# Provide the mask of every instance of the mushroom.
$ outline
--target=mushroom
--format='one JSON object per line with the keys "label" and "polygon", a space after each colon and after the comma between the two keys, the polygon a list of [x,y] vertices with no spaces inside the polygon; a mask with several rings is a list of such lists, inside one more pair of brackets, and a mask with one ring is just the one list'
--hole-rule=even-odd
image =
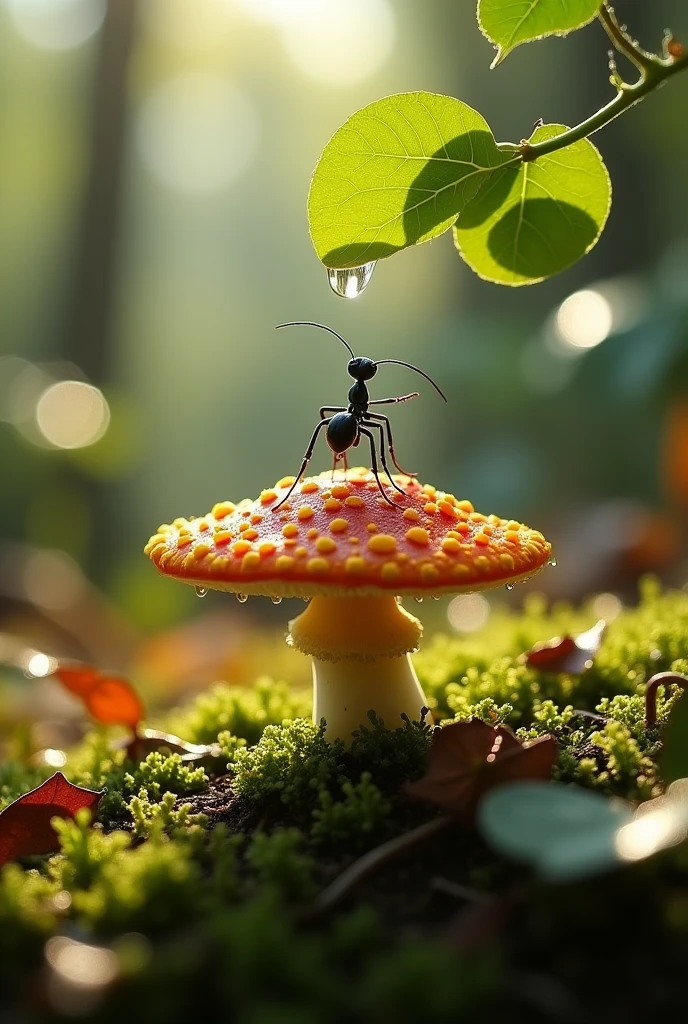
{"label": "mushroom", "polygon": [[402,713],[417,721],[425,700],[409,655],[418,647],[423,625],[396,600],[404,596],[420,598],[470,592],[522,581],[539,571],[550,559],[551,547],[542,534],[519,523],[476,512],[472,504],[403,475],[393,477],[404,494],[394,493],[395,506],[385,501],[372,474],[364,468],[305,478],[276,512],[272,511],[295,480],[286,476],[254,501],[220,502],[203,518],[177,519],[160,527],[144,549],[161,573],[195,586],[199,592],[209,589],[231,591],[239,596],[300,597],[310,601],[307,608],[289,624],[288,643],[313,658],[314,720],[326,719],[328,739],[347,739],[375,711],[390,728],[398,726]]}

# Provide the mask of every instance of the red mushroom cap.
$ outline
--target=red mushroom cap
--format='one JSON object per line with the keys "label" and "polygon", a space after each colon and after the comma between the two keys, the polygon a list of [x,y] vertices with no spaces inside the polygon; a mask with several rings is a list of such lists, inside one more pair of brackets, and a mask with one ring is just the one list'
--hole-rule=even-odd
{"label": "red mushroom cap", "polygon": [[161,573],[201,588],[277,597],[326,595],[351,596],[390,594],[421,596],[468,592],[524,580],[542,569],[551,556],[551,547],[542,534],[514,521],[476,512],[471,503],[404,476],[393,477],[404,493],[387,490],[399,508],[385,502],[370,471],[361,468],[337,473],[333,483],[331,471],[302,480],[283,506],[273,511],[294,481],[293,477],[284,478],[253,501],[219,502],[209,514],[162,525],[144,549]]}

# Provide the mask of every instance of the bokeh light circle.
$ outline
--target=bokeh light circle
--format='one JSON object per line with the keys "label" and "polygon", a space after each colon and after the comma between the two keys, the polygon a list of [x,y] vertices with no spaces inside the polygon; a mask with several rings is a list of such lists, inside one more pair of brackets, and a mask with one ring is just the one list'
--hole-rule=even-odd
{"label": "bokeh light circle", "polygon": [[163,183],[177,191],[192,195],[212,194],[230,185],[249,169],[257,152],[260,132],[258,116],[250,99],[221,76],[203,73],[186,73],[169,79],[157,87],[143,103],[137,122],[137,141],[139,152],[148,170]]}
{"label": "bokeh light circle", "polygon": [[106,0],[7,0],[7,7],[15,29],[30,44],[41,49],[59,51],[72,49],[83,44],[99,30],[105,18],[107,7]]}
{"label": "bokeh light circle", "polygon": [[50,444],[58,448],[71,449],[86,447],[98,441],[106,432],[110,419],[110,412],[108,404],[100,390],[93,386],[80,381],[60,381],[50,386],[41,394],[36,406],[36,423],[43,438]]}
{"label": "bokeh light circle", "polygon": [[600,292],[593,289],[584,289],[571,295],[563,301],[556,314],[555,323],[558,336],[566,344],[576,349],[589,349],[599,344],[609,336],[614,325],[613,309],[608,299]]}
{"label": "bokeh light circle", "polygon": [[[299,0],[297,10],[300,16],[288,18],[284,15],[281,33],[284,48],[292,62],[303,74],[320,82],[335,85],[349,85],[365,80],[377,72],[387,60],[393,48],[396,32],[395,14],[388,0],[347,0],[346,4],[327,0],[311,0],[310,4]],[[285,0],[284,7],[289,8],[289,0]]]}

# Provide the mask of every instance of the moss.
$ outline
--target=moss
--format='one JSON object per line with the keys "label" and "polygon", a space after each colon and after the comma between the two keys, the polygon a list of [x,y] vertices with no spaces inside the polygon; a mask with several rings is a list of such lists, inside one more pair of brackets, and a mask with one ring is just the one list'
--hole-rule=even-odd
{"label": "moss", "polygon": [[148,797],[159,801],[162,793],[169,791],[175,794],[197,793],[207,788],[209,780],[203,768],[185,764],[179,754],[166,755],[159,752],[151,752],[133,772],[127,772],[124,776],[124,792],[145,791]]}
{"label": "moss", "polygon": [[193,742],[210,743],[216,740],[221,732],[227,732],[253,745],[259,740],[266,726],[280,724],[285,720],[309,716],[311,708],[311,693],[291,691],[287,683],[274,681],[267,677],[261,677],[253,687],[242,688],[219,684],[200,696],[186,709],[170,717],[167,723],[171,731]]}
{"label": "moss", "polygon": [[322,787],[342,783],[345,779],[341,765],[343,745],[327,743],[324,734],[324,725],[317,726],[306,719],[297,719],[280,725],[267,726],[259,742],[253,747],[237,750],[234,759],[234,788],[239,795],[255,801],[276,797],[288,807],[302,809],[314,806]]}
{"label": "moss", "polygon": [[275,893],[281,900],[297,902],[313,894],[315,888],[314,861],[300,850],[303,844],[303,835],[297,828],[277,829],[270,835],[260,832],[255,834],[246,856],[247,863],[255,871],[257,883],[271,893]]}
{"label": "moss", "polygon": [[383,834],[388,825],[393,805],[373,782],[370,772],[363,772],[359,783],[345,782],[342,786],[342,797],[336,800],[324,786],[319,793],[319,807],[313,811],[314,822],[310,834],[312,841],[317,845],[343,847],[354,852],[370,844],[371,840]]}
{"label": "moss", "polygon": [[176,835],[181,830],[192,827],[204,827],[209,820],[205,814],[192,814],[192,804],[186,803],[176,806],[176,798],[174,793],[167,791],[159,802],[151,801],[148,793],[143,787],[137,796],[133,797],[127,806],[133,820],[133,832],[136,837],[146,838],[159,829],[171,835]]}

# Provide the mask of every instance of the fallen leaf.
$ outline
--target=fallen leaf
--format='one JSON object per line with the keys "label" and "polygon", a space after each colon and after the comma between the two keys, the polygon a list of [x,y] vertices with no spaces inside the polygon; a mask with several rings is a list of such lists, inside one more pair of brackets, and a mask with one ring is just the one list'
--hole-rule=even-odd
{"label": "fallen leaf", "polygon": [[113,745],[117,748],[126,747],[128,758],[135,761],[143,761],[149,753],[167,749],[171,754],[180,754],[182,762],[192,762],[199,761],[205,758],[219,758],[223,756],[222,749],[218,743],[210,744],[194,744],[166,732],[150,729],[142,729],[131,740],[127,739]]}
{"label": "fallen leaf", "polygon": [[422,778],[405,786],[405,791],[410,798],[434,803],[455,817],[467,821],[471,820],[479,800],[487,790],[510,781],[525,779],[549,779],[557,752],[556,742],[552,736],[545,736],[528,743],[523,743],[505,726],[491,727],[477,718],[467,721],[454,723],[434,731],[430,750],[428,770]]}
{"label": "fallen leaf", "polygon": [[59,849],[58,837],[51,825],[52,817],[73,818],[77,812],[84,807],[95,810],[104,791],[93,791],[70,784],[61,772],[57,772],[39,787],[21,796],[0,813],[0,865],[20,857],[53,852]]}
{"label": "fallen leaf", "polygon": [[92,666],[60,665],[54,674],[64,687],[82,699],[88,711],[95,720],[103,724],[119,724],[127,726],[135,731],[144,713],[142,702],[129,683],[121,678],[104,674]]}
{"label": "fallen leaf", "polygon": [[582,674],[592,666],[594,657],[600,648],[606,627],[605,620],[599,620],[592,628],[574,638],[568,635],[537,644],[526,654],[526,665],[544,672],[565,672],[569,674]]}

